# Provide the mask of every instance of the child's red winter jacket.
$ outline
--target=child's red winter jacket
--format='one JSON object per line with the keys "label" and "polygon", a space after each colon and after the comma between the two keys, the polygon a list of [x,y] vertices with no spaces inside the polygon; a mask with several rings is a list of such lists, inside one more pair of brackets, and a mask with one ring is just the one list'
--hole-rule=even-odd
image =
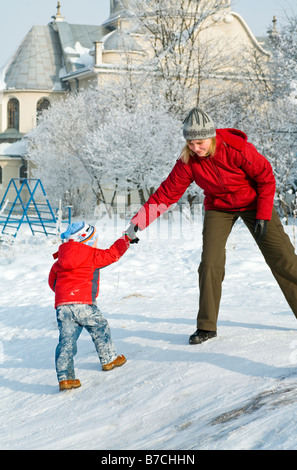
{"label": "child's red winter jacket", "polygon": [[100,269],[117,261],[126,251],[130,244],[128,238],[125,236],[120,238],[108,249],[98,249],[71,240],[59,246],[59,251],[52,256],[57,260],[51,268],[48,280],[50,288],[55,292],[55,308],[60,305],[78,303],[91,304],[95,303],[99,290]]}

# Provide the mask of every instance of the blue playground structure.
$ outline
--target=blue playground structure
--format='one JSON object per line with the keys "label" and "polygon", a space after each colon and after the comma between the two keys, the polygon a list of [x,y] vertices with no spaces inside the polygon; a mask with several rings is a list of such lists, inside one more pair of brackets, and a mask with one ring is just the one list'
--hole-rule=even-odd
{"label": "blue playground structure", "polygon": [[[19,229],[24,223],[28,224],[33,235],[36,233],[44,233],[46,236],[51,235],[57,235],[58,225],[58,209],[54,212],[47,198],[44,188],[40,179],[12,178],[5,192],[0,205],[0,231],[2,225],[2,234],[8,234],[16,238]],[[70,222],[71,214],[70,208],[68,208],[68,222]],[[9,202],[8,195],[13,195],[13,202]]]}

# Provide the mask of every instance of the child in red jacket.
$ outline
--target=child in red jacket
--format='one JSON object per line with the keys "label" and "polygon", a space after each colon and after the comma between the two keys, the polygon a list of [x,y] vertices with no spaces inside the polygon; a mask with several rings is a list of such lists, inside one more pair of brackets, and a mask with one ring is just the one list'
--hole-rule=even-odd
{"label": "child in red jacket", "polygon": [[66,231],[60,235],[63,242],[59,248],[58,252],[53,255],[56,260],[51,269],[49,276],[49,285],[55,293],[55,304],[59,333],[59,342],[56,350],[55,359],[57,376],[60,390],[66,390],[80,387],[81,383],[75,376],[73,358],[77,351],[76,343],[84,326],[91,336],[104,372],[125,364],[126,360],[124,355],[117,356],[111,336],[109,324],[95,304],[99,291],[99,285],[100,269],[117,261],[126,251],[130,244],[130,239],[125,235],[117,240],[109,249],[97,249],[97,241],[98,235],[95,228],[83,222],[77,222],[69,225]]}

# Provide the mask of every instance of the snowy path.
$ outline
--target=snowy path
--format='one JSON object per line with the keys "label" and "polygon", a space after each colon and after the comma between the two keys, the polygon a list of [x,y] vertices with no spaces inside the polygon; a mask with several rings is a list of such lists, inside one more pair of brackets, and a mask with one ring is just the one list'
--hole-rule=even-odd
{"label": "snowy path", "polygon": [[[0,322],[1,418],[0,449],[93,449],[118,450],[139,449],[143,450],[254,449],[297,449],[297,324],[279,289],[246,228],[238,221],[228,242],[226,275],[219,319],[218,337],[198,346],[188,346],[188,336],[194,331],[197,306],[197,271],[201,247],[201,227],[199,223],[194,227],[194,237],[186,229],[182,238],[178,236],[178,222],[173,224],[173,240],[167,237],[167,221],[162,219],[159,239],[156,224],[149,234],[142,233],[140,243],[132,247],[117,264],[102,270],[99,306],[109,320],[113,337],[119,353],[125,354],[128,360],[124,367],[108,372],[102,372],[90,337],[84,331],[78,342],[78,353],[75,360],[77,377],[83,382],[80,389],[59,394],[54,369],[54,352],[58,338],[52,294],[47,285],[47,278],[56,246],[44,238],[33,239],[20,234],[13,252],[0,251],[1,297],[0,306]],[[113,234],[113,227],[107,225],[103,238],[107,248],[121,232]]]}

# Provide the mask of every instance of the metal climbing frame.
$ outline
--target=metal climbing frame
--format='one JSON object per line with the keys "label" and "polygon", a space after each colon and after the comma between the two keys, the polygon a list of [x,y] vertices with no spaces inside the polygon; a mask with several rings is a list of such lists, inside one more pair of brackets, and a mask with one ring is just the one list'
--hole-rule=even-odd
{"label": "metal climbing frame", "polygon": [[[38,232],[47,235],[56,235],[56,225],[57,221],[55,215],[47,198],[42,183],[40,179],[28,179],[12,178],[7,188],[0,205],[0,228],[3,224],[2,233],[9,234],[16,238],[19,229],[23,223],[28,223],[33,235]],[[14,200],[11,204],[8,199],[8,194],[14,193],[15,189],[15,196]]]}

